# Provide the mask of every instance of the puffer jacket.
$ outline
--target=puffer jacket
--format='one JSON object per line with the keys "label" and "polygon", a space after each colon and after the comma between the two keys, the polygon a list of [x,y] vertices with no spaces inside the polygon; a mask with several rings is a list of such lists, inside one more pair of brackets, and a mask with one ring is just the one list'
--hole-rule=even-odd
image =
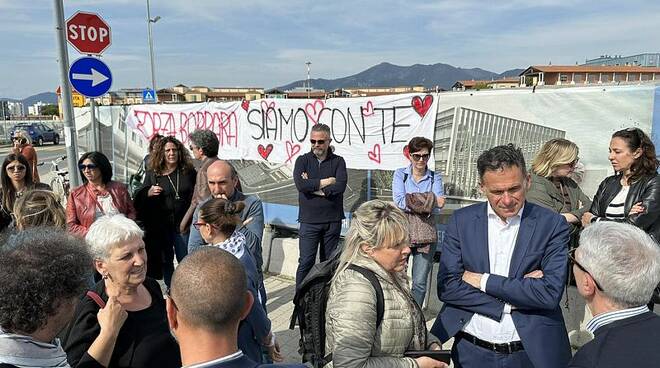
{"label": "puffer jacket", "polygon": [[[605,178],[600,185],[592,203],[591,209],[591,213],[598,217],[598,221],[613,221],[629,223],[643,230],[653,237],[656,242],[660,242],[660,175],[654,174],[639,179],[630,185],[629,191],[625,201],[624,210],[625,218],[618,220],[614,220],[605,218],[605,214],[608,206],[621,189],[621,175],[616,175]],[[636,202],[641,202],[645,209],[644,212],[636,215],[628,216],[631,208]]]}
{"label": "puffer jacket", "polygon": [[[344,270],[333,280],[329,293],[326,314],[326,336],[325,351],[333,353],[333,360],[324,367],[347,368],[386,368],[397,367],[416,368],[417,364],[414,359],[403,357],[404,351],[425,349],[432,341],[426,338],[427,334],[423,314],[416,305],[406,285],[396,286],[389,274],[372,259],[364,256],[359,256],[354,264],[369,269],[375,273],[382,286],[384,299],[384,313],[381,325],[376,330],[376,293],[370,282],[358,272],[348,269]],[[414,337],[415,323],[427,341],[421,343]]]}

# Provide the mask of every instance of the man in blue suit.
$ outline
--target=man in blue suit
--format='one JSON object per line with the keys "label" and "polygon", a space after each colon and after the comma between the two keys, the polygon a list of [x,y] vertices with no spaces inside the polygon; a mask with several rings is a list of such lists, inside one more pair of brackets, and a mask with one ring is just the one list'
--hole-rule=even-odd
{"label": "man in blue suit", "polygon": [[301,364],[290,365],[260,364],[247,357],[237,346],[239,322],[247,316],[255,299],[247,288],[246,274],[240,261],[230,253],[215,247],[205,247],[190,254],[181,262],[175,271],[166,305],[169,327],[179,343],[183,367],[214,368],[238,368],[277,367],[306,368]]}
{"label": "man in blue suit", "polygon": [[530,179],[521,150],[510,144],[491,148],[479,157],[477,163],[482,190],[489,201],[455,211],[447,226],[438,276],[438,296],[444,303],[431,331],[444,342],[453,337],[452,359],[456,368],[504,367],[509,368],[565,368],[572,356],[559,303],[563,293],[567,272],[567,245],[569,238],[569,227],[563,217],[549,210],[525,201],[525,196],[530,184]]}

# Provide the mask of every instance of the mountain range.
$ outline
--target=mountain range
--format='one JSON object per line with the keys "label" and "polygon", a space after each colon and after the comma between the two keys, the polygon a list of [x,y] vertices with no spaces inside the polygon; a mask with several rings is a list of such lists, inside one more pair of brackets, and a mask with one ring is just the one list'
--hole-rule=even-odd
{"label": "mountain range", "polygon": [[[511,69],[499,74],[479,68],[465,69],[446,64],[440,63],[429,65],[416,64],[411,66],[400,66],[384,62],[353,75],[336,79],[311,79],[311,86],[315,89],[322,89],[329,91],[340,88],[373,87],[388,87],[421,85],[430,89],[437,87],[447,90],[458,80],[494,80],[506,77],[517,77],[524,69]],[[281,90],[288,90],[298,87],[304,87],[307,80],[300,80],[278,87]]]}
{"label": "mountain range", "polygon": [[56,93],[50,92],[45,92],[37,94],[25,98],[21,100],[17,99],[9,98],[0,98],[0,101],[5,100],[15,102],[22,102],[26,109],[30,106],[37,102],[41,101],[47,104],[57,104],[57,97]]}
{"label": "mountain range", "polygon": [[[441,63],[429,65],[416,64],[409,66],[401,66],[383,62],[351,76],[334,79],[311,79],[312,88],[330,91],[340,88],[412,86],[421,85],[432,90],[437,87],[447,90],[458,80],[494,80],[506,77],[517,77],[524,69],[512,69],[501,73],[497,73],[478,68],[467,69]],[[0,100],[19,101],[27,107],[39,101],[51,104],[57,104],[57,94],[50,92],[43,92],[20,100],[9,98],[0,98]],[[298,80],[276,88],[283,90],[288,90],[305,86],[306,80]]]}

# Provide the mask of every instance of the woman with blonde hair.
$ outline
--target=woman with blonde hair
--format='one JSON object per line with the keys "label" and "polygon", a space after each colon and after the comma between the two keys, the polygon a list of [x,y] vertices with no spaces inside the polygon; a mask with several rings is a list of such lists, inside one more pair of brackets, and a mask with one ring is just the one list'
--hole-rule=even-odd
{"label": "woman with blonde hair", "polygon": [[577,235],[581,228],[581,219],[583,214],[588,211],[591,205],[591,200],[583,192],[576,182],[569,177],[574,170],[578,162],[579,149],[576,144],[566,139],[556,138],[546,142],[533,160],[531,178],[531,186],[526,199],[531,202],[553,210],[562,215],[571,226],[571,247],[577,246]]}
{"label": "woman with blonde hair", "polygon": [[17,230],[24,230],[28,228],[39,226],[48,226],[62,229],[66,229],[66,214],[57,197],[54,193],[48,190],[40,190],[37,189],[29,191],[19,198],[17,200],[14,206],[14,211],[15,223]]}
{"label": "woman with blonde hair", "polygon": [[[354,214],[339,261],[339,265],[329,290],[326,314],[326,333],[325,352],[332,352],[332,357],[325,367],[447,367],[444,363],[424,356],[415,359],[403,356],[406,351],[440,349],[439,342],[428,335],[423,314],[411,293],[406,271],[410,248],[407,219],[403,211],[392,203],[379,200],[372,200],[361,205]],[[378,324],[376,291],[371,282],[351,265],[373,272],[381,286],[383,295],[383,307],[382,321]]]}

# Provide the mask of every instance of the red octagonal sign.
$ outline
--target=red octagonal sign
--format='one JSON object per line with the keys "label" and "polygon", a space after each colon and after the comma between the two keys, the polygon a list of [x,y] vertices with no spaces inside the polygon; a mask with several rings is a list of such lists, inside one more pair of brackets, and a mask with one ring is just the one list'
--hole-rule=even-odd
{"label": "red octagonal sign", "polygon": [[98,14],[89,12],[78,11],[66,21],[67,37],[70,44],[81,53],[86,54],[101,54],[111,43],[111,29],[108,25]]}

